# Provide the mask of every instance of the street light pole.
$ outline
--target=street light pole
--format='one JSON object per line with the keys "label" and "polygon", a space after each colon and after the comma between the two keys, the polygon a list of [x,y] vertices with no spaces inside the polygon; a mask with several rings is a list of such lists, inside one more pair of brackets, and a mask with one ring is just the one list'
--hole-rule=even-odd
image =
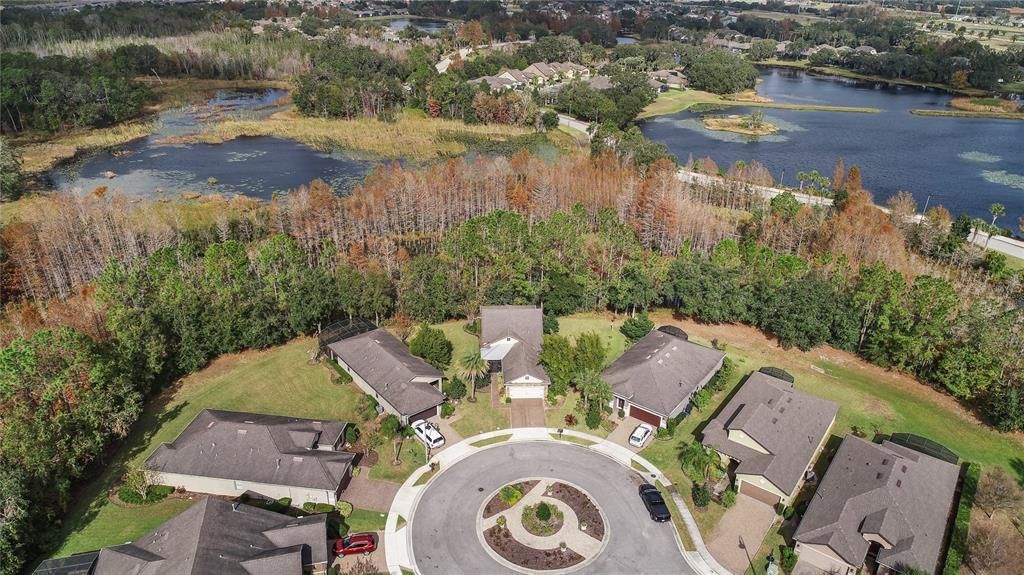
{"label": "street light pole", "polygon": [[748,560],[748,562],[751,572],[757,575],[757,571],[753,564],[752,560],[750,556],[749,551],[742,536],[739,536],[739,540],[740,546],[743,549]]}

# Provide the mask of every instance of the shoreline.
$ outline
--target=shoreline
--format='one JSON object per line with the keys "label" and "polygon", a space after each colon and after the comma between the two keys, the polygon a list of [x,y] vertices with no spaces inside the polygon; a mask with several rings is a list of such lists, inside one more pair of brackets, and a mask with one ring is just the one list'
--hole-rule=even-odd
{"label": "shoreline", "polygon": [[947,110],[925,109],[911,109],[910,114],[925,117],[944,117],[967,118],[1003,119],[1008,120],[1024,120],[1024,113],[985,111],[973,111],[949,109]]}
{"label": "shoreline", "polygon": [[846,113],[881,113],[879,108],[796,104],[791,104],[766,101],[731,99],[729,97],[692,89],[674,90],[662,94],[639,114],[637,119],[641,120],[662,115],[669,115],[688,110],[696,105],[710,105],[726,107],[747,107],[804,111],[816,111]]}
{"label": "shoreline", "polygon": [[770,59],[765,61],[753,62],[755,66],[761,67],[803,71],[807,73],[825,76],[911,87],[936,89],[959,95],[976,97],[990,95],[992,92],[975,88],[957,89],[943,84],[861,74],[834,66],[811,66],[807,60],[794,61]]}

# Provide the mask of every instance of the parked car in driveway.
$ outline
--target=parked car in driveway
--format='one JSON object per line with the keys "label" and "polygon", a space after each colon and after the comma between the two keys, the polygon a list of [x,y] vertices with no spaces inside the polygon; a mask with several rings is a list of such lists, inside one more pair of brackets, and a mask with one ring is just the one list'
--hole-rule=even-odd
{"label": "parked car in driveway", "polygon": [[444,438],[440,432],[431,424],[425,420],[417,420],[412,423],[412,427],[415,434],[425,445],[433,449],[443,446],[445,442]]}
{"label": "parked car in driveway", "polygon": [[368,555],[377,549],[376,535],[369,533],[360,533],[347,536],[337,540],[334,547],[335,554],[343,556],[361,554]]}
{"label": "parked car in driveway", "polygon": [[651,436],[654,432],[654,428],[650,425],[645,423],[640,423],[629,437],[629,444],[637,448],[642,448],[645,443]]}
{"label": "parked car in driveway", "polygon": [[666,522],[672,519],[666,503],[658,489],[653,485],[644,483],[638,487],[639,494],[652,520],[656,522]]}

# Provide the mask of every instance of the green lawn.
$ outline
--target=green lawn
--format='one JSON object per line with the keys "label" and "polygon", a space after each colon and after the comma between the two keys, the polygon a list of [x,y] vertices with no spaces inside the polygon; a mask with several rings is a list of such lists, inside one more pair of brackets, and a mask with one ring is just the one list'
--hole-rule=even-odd
{"label": "green lawn", "polygon": [[621,317],[615,319],[609,314],[593,314],[588,313],[559,318],[559,334],[573,340],[581,333],[592,332],[599,334],[607,349],[606,358],[606,366],[622,355],[626,347],[626,339],[619,330],[625,318]]}
{"label": "green lawn", "polygon": [[500,435],[478,441],[471,444],[474,448],[475,447],[481,448],[486,446],[504,442],[509,440],[513,436],[510,434],[505,435]]}
{"label": "green lawn", "polygon": [[398,483],[404,482],[416,469],[426,464],[425,445],[413,436],[404,440],[401,449],[400,465],[396,466],[392,464],[394,456],[394,448],[390,440],[377,449],[380,459],[378,463],[370,469],[369,478]]}
{"label": "green lawn", "polygon": [[477,337],[469,333],[463,329],[466,324],[466,320],[455,320],[432,326],[443,331],[445,335],[453,344],[452,363],[446,371],[446,375],[451,376],[456,374],[457,367],[460,360],[466,353],[479,350],[479,341]]}
{"label": "green lawn", "polygon": [[[311,339],[303,338],[273,349],[232,355],[221,358],[202,371],[184,379],[176,386],[149,403],[127,439],[100,477],[84,487],[68,514],[60,534],[61,544],[55,555],[65,556],[131,540],[184,510],[191,503],[187,500],[170,499],[151,506],[129,509],[118,508],[106,498],[106,493],[129,467],[139,466],[160,443],[172,441],[204,407],[321,419],[357,421],[356,403],[361,394],[355,386],[331,384],[327,366],[307,364],[309,350],[316,343]],[[415,460],[422,466],[422,447],[405,460],[409,462],[398,469],[390,466],[389,444],[381,448],[380,469],[371,470],[371,477],[401,481],[413,469]],[[406,442],[409,451],[419,445],[414,439]]]}
{"label": "green lawn", "polygon": [[510,428],[510,420],[509,409],[505,407],[492,408],[490,394],[478,391],[476,403],[463,400],[456,409],[456,414],[460,416],[451,426],[465,439],[485,432]]}
{"label": "green lawn", "polygon": [[[585,416],[575,409],[580,396],[574,389],[569,389],[565,397],[559,399],[560,403],[554,406],[547,404],[545,412],[546,426],[555,429],[561,428],[574,430],[604,438],[608,436],[615,427],[608,428],[611,424],[607,422],[595,429],[588,428],[585,423]],[[567,425],[564,418],[569,414],[573,414],[576,418],[576,425]]]}
{"label": "green lawn", "polygon": [[374,531],[384,531],[387,515],[388,514],[375,511],[362,509],[354,509],[349,516],[345,518],[345,522],[349,527],[350,533]]}

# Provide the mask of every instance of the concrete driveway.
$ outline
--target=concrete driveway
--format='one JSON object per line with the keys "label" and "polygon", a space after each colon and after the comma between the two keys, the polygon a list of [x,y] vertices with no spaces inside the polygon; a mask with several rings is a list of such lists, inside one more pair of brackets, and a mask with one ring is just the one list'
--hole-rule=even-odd
{"label": "concrete driveway", "polygon": [[[607,439],[612,442],[625,447],[636,453],[644,448],[637,448],[629,444],[629,438],[633,431],[643,422],[633,417],[627,417],[619,422],[617,426],[609,435]],[[656,430],[645,443],[643,447],[649,447],[655,439]]]}
{"label": "concrete driveway", "polygon": [[510,404],[511,408],[511,427],[515,428],[536,427],[545,427],[544,403],[544,399],[513,399]]}
{"label": "concrete driveway", "polygon": [[[749,567],[748,552],[752,561],[756,555],[765,536],[777,517],[774,508],[745,494],[737,494],[736,505],[725,512],[707,545],[713,557],[723,566],[734,573],[744,573]],[[741,538],[747,549],[740,546]]]}
{"label": "concrete driveway", "polygon": [[501,486],[522,478],[549,477],[574,483],[590,493],[601,508],[607,520],[609,540],[605,550],[579,572],[590,574],[694,574],[677,546],[672,523],[653,523],[636,493],[636,487],[641,480],[636,472],[603,455],[578,446],[548,442],[499,444],[481,451],[453,465],[435,478],[420,495],[418,503],[409,521],[413,557],[422,575],[465,575],[517,573],[496,562],[485,550],[476,529],[476,518],[486,498]]}
{"label": "concrete driveway", "polygon": [[[336,556],[332,565],[339,567],[339,573],[345,573],[354,572],[355,565],[361,561],[369,561],[379,573],[387,573],[386,553],[384,547],[384,537],[382,532],[376,532],[377,538],[377,549],[366,558],[362,555]],[[329,540],[331,552],[333,552],[334,544],[334,540]]]}

